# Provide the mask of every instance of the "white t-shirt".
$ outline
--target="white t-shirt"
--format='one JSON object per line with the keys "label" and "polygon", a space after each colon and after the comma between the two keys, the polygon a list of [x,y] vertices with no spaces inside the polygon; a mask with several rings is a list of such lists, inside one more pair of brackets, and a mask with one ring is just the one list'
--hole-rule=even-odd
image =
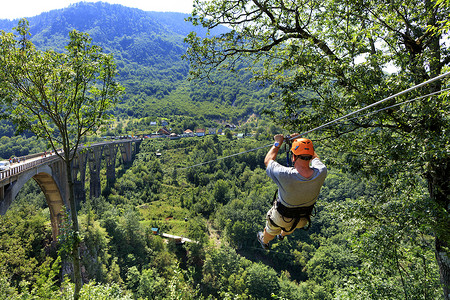
{"label": "white t-shirt", "polygon": [[327,168],[318,158],[314,158],[310,165],[314,172],[312,176],[308,178],[306,178],[299,174],[295,168],[291,167],[286,167],[272,160],[269,163],[266,170],[267,175],[278,185],[278,197],[283,205],[290,207],[296,207],[309,206],[315,203],[318,197],[321,188],[327,175]]}

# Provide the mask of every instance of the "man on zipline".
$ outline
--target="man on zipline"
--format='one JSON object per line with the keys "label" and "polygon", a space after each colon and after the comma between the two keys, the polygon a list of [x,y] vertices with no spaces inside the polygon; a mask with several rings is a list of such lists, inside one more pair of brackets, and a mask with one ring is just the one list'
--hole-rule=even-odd
{"label": "man on zipline", "polygon": [[[274,197],[274,202],[272,208],[268,211],[266,225],[263,232],[258,232],[257,238],[261,245],[265,249],[269,249],[269,243],[276,235],[279,240],[283,240],[285,236],[293,233],[296,228],[301,228],[310,223],[310,218],[313,208],[325,179],[327,174],[327,170],[325,165],[320,160],[314,149],[312,141],[305,138],[299,138],[294,140],[291,147],[293,167],[286,167],[281,165],[275,161],[279,150],[284,140],[283,135],[279,134],[274,136],[275,143],[268,152],[265,158],[266,172],[271,179],[278,185],[278,197]],[[293,137],[299,136],[293,133]]]}

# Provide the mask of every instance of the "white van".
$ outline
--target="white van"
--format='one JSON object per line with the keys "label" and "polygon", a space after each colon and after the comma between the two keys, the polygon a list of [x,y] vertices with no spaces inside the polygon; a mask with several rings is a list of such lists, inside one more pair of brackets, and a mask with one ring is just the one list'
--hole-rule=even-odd
{"label": "white van", "polygon": [[0,171],[5,171],[9,169],[10,168],[10,164],[9,161],[0,161]]}

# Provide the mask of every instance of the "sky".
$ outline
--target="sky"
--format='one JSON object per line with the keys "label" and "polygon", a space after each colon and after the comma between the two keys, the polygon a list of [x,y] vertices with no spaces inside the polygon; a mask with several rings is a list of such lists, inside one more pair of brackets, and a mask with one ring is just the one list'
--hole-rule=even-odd
{"label": "sky", "polygon": [[[67,7],[71,4],[83,1],[81,0],[3,0],[1,4],[0,13],[0,19],[15,19],[25,17],[30,17],[38,15],[43,12]],[[193,0],[102,0],[102,2],[106,2],[114,4],[120,4],[129,7],[139,8],[145,11],[177,12],[187,13],[191,13],[192,10]],[[84,0],[84,2],[100,2],[97,0]]]}

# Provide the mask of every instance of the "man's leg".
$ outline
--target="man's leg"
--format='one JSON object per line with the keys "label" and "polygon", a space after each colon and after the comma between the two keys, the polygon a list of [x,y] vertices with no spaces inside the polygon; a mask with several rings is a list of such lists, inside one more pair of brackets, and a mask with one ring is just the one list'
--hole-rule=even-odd
{"label": "man's leg", "polygon": [[280,235],[283,237],[284,237],[291,234],[295,231],[295,229],[290,232],[286,232],[282,230]]}
{"label": "man's leg", "polygon": [[[263,248],[267,250],[270,248],[269,243],[272,239],[273,240],[277,233],[272,234],[268,233],[268,231],[266,230],[273,231],[272,225],[268,222],[266,223],[266,227],[265,227],[263,232],[259,231],[257,234],[257,238]],[[275,233],[277,229],[279,233],[281,231],[280,228],[276,228]]]}
{"label": "man's leg", "polygon": [[[306,218],[301,218],[299,222],[296,227],[297,228],[302,228],[307,225],[308,221]],[[283,239],[286,236],[292,234],[295,230],[295,229],[289,232],[285,232],[284,230],[281,231],[279,239]]]}
{"label": "man's leg", "polygon": [[272,240],[274,239],[275,235],[272,235],[268,233],[267,232],[265,228],[264,229],[263,241],[266,245],[267,244]]}
{"label": "man's leg", "polygon": [[292,234],[295,230],[295,229],[289,232],[287,232],[283,230],[281,230],[281,232],[278,236],[277,234],[277,239],[280,241],[284,239],[285,236]]}

